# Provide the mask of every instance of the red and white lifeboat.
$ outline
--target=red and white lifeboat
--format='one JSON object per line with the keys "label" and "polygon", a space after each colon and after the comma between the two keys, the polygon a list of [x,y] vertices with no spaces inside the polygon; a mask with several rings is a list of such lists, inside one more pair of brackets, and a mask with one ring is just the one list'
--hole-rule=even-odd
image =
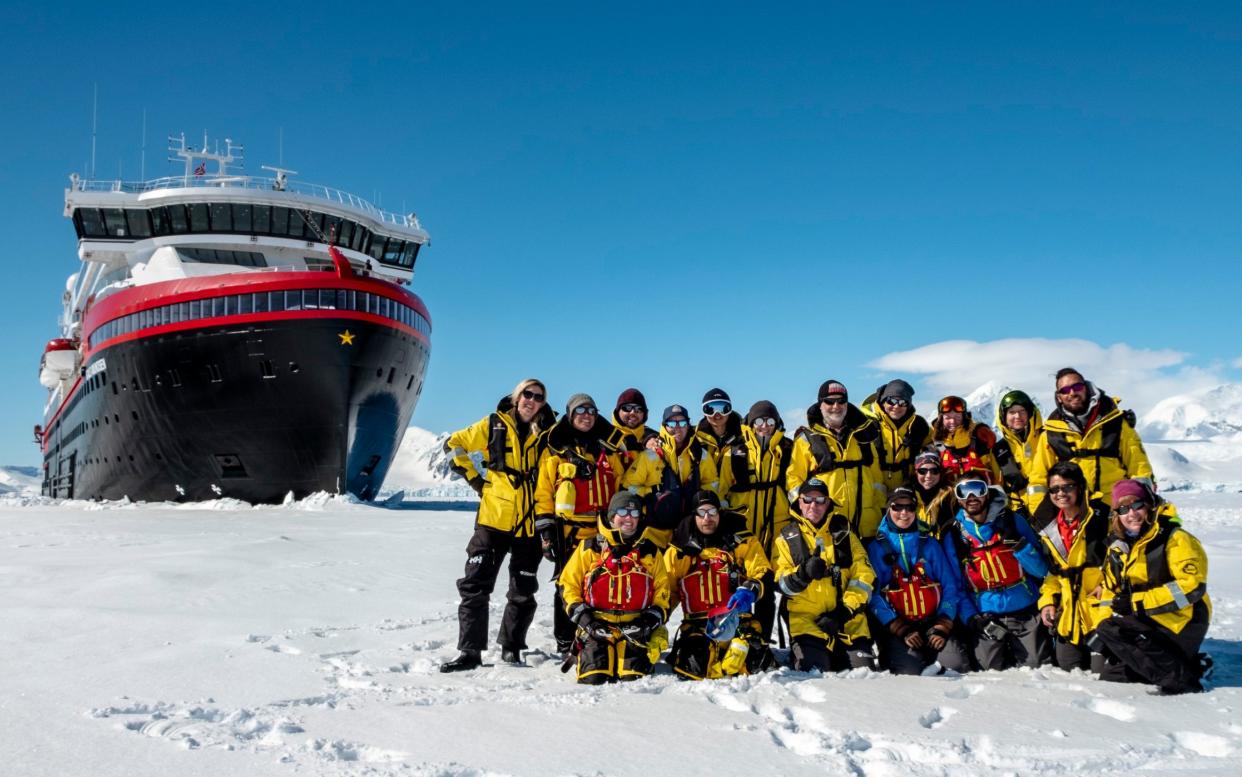
{"label": "red and white lifeboat", "polygon": [[48,388],[53,388],[61,381],[68,380],[74,373],[78,366],[79,354],[75,342],[69,339],[60,338],[49,341],[45,348],[40,365],[40,383]]}

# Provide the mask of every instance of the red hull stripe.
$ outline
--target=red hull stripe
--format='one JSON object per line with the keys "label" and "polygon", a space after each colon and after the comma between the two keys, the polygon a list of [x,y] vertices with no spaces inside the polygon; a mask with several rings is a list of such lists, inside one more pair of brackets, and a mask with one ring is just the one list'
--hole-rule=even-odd
{"label": "red hull stripe", "polygon": [[328,289],[348,289],[382,295],[412,308],[431,324],[431,319],[426,307],[418,296],[393,283],[372,278],[343,278],[332,272],[261,272],[215,275],[154,283],[118,291],[89,308],[86,314],[83,329],[87,338],[102,324],[125,315],[169,304],[238,294],[293,290]]}

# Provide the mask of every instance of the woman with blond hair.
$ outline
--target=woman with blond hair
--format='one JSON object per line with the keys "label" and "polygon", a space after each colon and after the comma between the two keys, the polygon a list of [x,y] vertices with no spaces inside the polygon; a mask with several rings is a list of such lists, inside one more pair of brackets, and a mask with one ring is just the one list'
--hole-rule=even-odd
{"label": "woman with blond hair", "polygon": [[[472,425],[450,435],[443,447],[452,460],[451,467],[481,496],[474,532],[466,548],[467,559],[463,577],[456,581],[459,593],[459,657],[440,666],[442,672],[466,671],[481,666],[481,651],[488,645],[488,601],[506,554],[510,555],[507,600],[498,639],[505,663],[521,663],[520,651],[526,648],[525,639],[536,608],[537,568],[543,555],[534,528],[535,488],[539,458],[545,444],[545,433],[555,420],[555,415],[547,406],[547,389],[539,379],[525,379],[499,402],[495,411]],[[470,455],[482,455],[483,471],[476,466]]]}

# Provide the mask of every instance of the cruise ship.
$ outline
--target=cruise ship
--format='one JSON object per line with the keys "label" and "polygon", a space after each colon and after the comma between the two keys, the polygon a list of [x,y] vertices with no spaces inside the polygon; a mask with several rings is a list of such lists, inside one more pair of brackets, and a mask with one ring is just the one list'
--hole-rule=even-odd
{"label": "cruise ship", "polygon": [[211,148],[189,146],[183,136],[169,139],[174,160],[185,166],[182,175],[138,182],[88,180],[73,174],[65,194],[64,214],[76,230],[80,267],[65,283],[58,335],[46,345],[38,373],[50,396],[34,436],[43,453],[42,493],[58,498],[152,501],[233,498],[255,503],[280,501],[322,491],[375,498],[421,395],[430,352],[431,319],[425,305],[409,288],[418,255],[430,239],[414,214],[392,214],[351,193],[295,180],[293,170],[264,166],[267,176],[244,175],[241,147],[228,140]]}

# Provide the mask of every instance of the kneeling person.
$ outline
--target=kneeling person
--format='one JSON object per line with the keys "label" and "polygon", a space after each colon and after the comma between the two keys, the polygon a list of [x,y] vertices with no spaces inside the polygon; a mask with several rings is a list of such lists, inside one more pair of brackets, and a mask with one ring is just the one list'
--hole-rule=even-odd
{"label": "kneeling person", "polygon": [[962,649],[951,636],[961,594],[958,573],[934,538],[920,532],[917,519],[917,506],[913,489],[898,486],[889,496],[887,513],[881,522],[876,539],[868,548],[869,559],[876,576],[876,589],[869,603],[870,611],[886,629],[877,635],[883,657],[894,674],[919,674],[946,651],[950,654],[941,664],[960,671],[969,663]]}
{"label": "kneeling person", "polygon": [[649,673],[668,641],[663,626],[668,610],[670,594],[668,576],[657,548],[642,527],[642,500],[630,492],[619,492],[610,501],[606,518],[601,517],[597,535],[580,543],[565,565],[558,581],[567,614],[578,627],[577,648],[577,678],[579,683],[592,684],[639,679]]}
{"label": "kneeling person", "polygon": [[874,663],[866,610],[875,576],[859,538],[850,530],[850,519],[834,510],[825,481],[812,477],[799,486],[796,510],[791,510],[791,520],[776,538],[775,553],[778,588],[786,598],[789,630],[792,640],[793,669],[835,671],[852,667],[873,667]]}
{"label": "kneeling person", "polygon": [[763,591],[762,579],[771,573],[770,564],[758,540],[747,528],[746,518],[736,512],[721,511],[719,498],[714,492],[703,490],[696,495],[694,512],[683,520],[674,533],[671,545],[665,556],[672,594],[683,610],[683,619],[670,655],[670,662],[679,676],[692,679],[716,678],[757,672],[772,666],[775,662],[751,610]]}

